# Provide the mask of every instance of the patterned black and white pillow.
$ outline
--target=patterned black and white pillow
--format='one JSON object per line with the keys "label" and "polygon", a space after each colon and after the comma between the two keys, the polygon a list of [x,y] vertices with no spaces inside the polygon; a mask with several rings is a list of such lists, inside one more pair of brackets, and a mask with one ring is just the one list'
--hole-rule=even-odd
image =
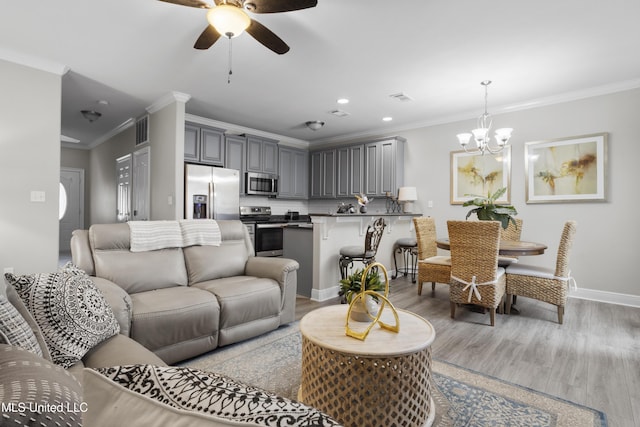
{"label": "patterned black and white pillow", "polygon": [[264,426],[336,427],[341,425],[332,418],[316,409],[271,393],[233,380],[224,376],[191,368],[142,365],[127,365],[94,370],[121,386],[156,402],[160,405],[167,405],[172,408],[199,414],[224,421],[230,424]]}
{"label": "patterned black and white pillow", "polygon": [[2,402],[2,411],[0,415],[0,426],[57,426],[78,427],[82,426],[82,415],[86,407],[82,400],[82,386],[74,376],[63,368],[19,347],[0,344],[0,402]]}
{"label": "patterned black and white pillow", "polygon": [[19,276],[9,273],[5,275],[7,282],[14,287],[27,308],[40,327],[53,361],[57,364],[67,368],[75,364],[91,349],[99,343],[119,333],[119,325],[110,307],[100,291],[86,274],[82,274],[80,270],[63,269],[55,273],[32,274]]}
{"label": "patterned black and white pillow", "polygon": [[43,356],[42,350],[32,330],[24,318],[20,314],[16,308],[2,295],[0,295],[0,343],[17,346],[29,351],[39,356]]}

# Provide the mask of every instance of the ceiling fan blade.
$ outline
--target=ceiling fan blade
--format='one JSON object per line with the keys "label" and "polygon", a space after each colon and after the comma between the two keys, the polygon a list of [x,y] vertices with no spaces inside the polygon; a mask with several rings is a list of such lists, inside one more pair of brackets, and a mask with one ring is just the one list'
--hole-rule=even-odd
{"label": "ceiling fan blade", "polygon": [[191,7],[205,9],[209,9],[211,6],[206,2],[202,0],[158,0],[164,2]]}
{"label": "ceiling fan blade", "polygon": [[195,49],[205,50],[209,48],[219,39],[221,35],[217,32],[213,26],[208,25],[196,41],[194,45]]}
{"label": "ceiling fan blade", "polygon": [[286,43],[270,30],[258,22],[252,19],[250,24],[246,31],[248,33],[255,39],[263,45],[276,53],[281,54],[287,53],[290,48]]}
{"label": "ceiling fan blade", "polygon": [[275,13],[292,11],[315,7],[317,4],[317,0],[245,0],[243,6],[248,10],[254,13]]}

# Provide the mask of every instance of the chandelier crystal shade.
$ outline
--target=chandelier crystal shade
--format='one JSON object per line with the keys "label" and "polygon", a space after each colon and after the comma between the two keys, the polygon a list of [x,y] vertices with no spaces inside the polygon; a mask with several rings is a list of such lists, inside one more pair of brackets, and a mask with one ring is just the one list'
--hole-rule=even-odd
{"label": "chandelier crystal shade", "polygon": [[[499,153],[507,146],[513,130],[512,128],[500,128],[495,131],[495,135],[496,143],[492,146],[490,143],[490,134],[492,123],[491,115],[487,112],[488,98],[488,86],[492,83],[489,79],[481,82],[485,89],[485,108],[484,112],[478,119],[477,128],[472,130],[471,133],[461,133],[457,135],[458,141],[465,151],[471,153],[475,152],[483,154],[486,152],[493,154]],[[472,136],[477,146],[473,149],[467,148]]]}

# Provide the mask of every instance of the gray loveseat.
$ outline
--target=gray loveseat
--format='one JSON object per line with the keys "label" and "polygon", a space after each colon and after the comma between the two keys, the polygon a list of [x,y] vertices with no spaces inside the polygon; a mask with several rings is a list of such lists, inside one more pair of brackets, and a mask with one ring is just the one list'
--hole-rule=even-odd
{"label": "gray loveseat", "polygon": [[239,220],[217,221],[221,237],[220,246],[196,245],[137,252],[131,251],[130,228],[126,223],[93,225],[87,230],[74,230],[71,240],[72,261],[75,265],[89,274],[112,308],[120,326],[120,333],[130,337],[143,345],[169,364],[202,354],[215,348],[257,336],[295,320],[295,309],[298,262],[289,259],[255,257],[247,229]]}

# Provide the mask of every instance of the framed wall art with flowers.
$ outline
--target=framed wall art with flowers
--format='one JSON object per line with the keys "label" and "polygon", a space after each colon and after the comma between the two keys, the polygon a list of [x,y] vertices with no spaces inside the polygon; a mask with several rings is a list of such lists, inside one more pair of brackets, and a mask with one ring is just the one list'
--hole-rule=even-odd
{"label": "framed wall art with flowers", "polygon": [[606,167],[607,137],[606,133],[595,134],[525,143],[526,194],[526,203],[541,203],[606,201]]}
{"label": "framed wall art with flowers", "polygon": [[503,204],[510,204],[510,198],[511,147],[507,146],[498,154],[481,154],[459,151],[451,152],[450,204],[454,205],[463,203],[474,198],[470,195],[486,196],[494,193],[501,188],[506,188],[505,192],[496,202]]}

